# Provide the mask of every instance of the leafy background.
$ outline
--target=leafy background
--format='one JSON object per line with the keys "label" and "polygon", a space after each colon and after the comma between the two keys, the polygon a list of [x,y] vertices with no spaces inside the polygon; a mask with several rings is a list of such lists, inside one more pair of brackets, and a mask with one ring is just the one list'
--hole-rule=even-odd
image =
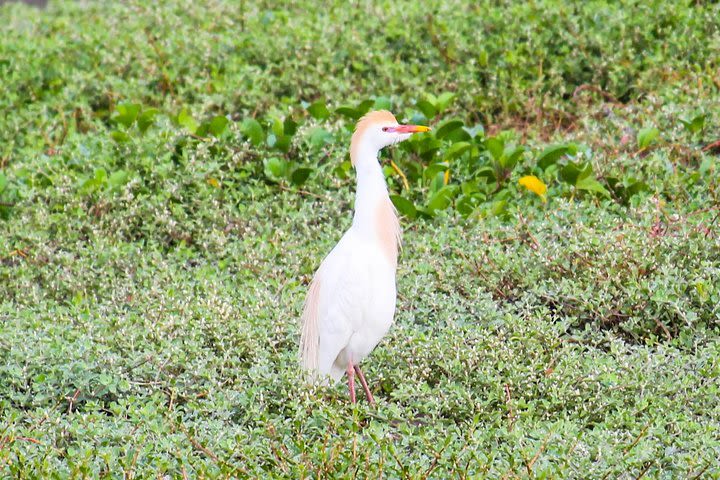
{"label": "leafy background", "polygon": [[[41,12],[19,4],[0,5],[0,21],[7,26],[0,42],[0,346],[0,472],[15,477],[176,477],[324,477],[336,475],[405,478],[491,477],[720,477],[719,409],[718,160],[720,80],[720,7],[715,2],[542,2],[274,2],[52,3]],[[383,154],[383,167],[405,231],[398,284],[400,294],[395,326],[364,366],[380,405],[350,407],[343,386],[310,390],[299,382],[295,359],[299,312],[312,271],[350,223],[354,180],[346,149],[355,120],[371,108],[389,108],[402,120],[431,125],[433,130]]]}

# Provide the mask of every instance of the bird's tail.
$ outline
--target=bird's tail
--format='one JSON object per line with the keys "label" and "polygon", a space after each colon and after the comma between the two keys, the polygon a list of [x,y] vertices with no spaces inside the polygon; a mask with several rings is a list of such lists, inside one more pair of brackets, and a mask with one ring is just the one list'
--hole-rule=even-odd
{"label": "bird's tail", "polygon": [[311,283],[304,307],[301,320],[302,326],[299,354],[301,366],[308,372],[308,381],[313,384],[318,377],[319,357],[319,335],[318,326],[320,281],[316,277]]}

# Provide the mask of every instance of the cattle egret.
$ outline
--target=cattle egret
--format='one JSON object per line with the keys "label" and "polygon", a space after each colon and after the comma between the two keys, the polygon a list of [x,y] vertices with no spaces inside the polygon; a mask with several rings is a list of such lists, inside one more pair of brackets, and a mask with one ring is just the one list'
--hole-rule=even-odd
{"label": "cattle egret", "polygon": [[427,126],[399,125],[393,114],[387,111],[373,111],[360,118],[351,140],[350,153],[351,161],[356,170],[357,184],[353,224],[320,265],[310,285],[302,316],[302,331],[300,345],[301,364],[309,372],[310,382],[317,383],[337,382],[346,372],[351,402],[356,402],[354,378],[357,373],[368,402],[375,403],[359,364],[375,347],[391,326],[396,304],[396,270],[401,231],[395,208],[390,199],[378,156],[381,149],[408,139],[413,133],[429,131]]}

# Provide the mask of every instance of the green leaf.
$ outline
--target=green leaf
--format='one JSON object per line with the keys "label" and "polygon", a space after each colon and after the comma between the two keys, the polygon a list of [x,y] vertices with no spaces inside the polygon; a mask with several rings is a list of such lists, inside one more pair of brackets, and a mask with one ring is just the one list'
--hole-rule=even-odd
{"label": "green leaf", "polygon": [[8,180],[6,176],[1,172],[0,173],[0,193],[1,193],[6,189],[8,184]]}
{"label": "green leaf", "polygon": [[680,121],[689,132],[693,133],[697,133],[703,129],[705,124],[706,114],[700,114],[691,119],[680,119]]}
{"label": "green leaf", "polygon": [[312,168],[301,167],[294,170],[292,174],[290,179],[292,184],[299,186],[303,184],[308,179],[309,175],[313,172]]}
{"label": "green leaf", "polygon": [[569,162],[568,164],[562,167],[558,173],[560,180],[571,185],[576,185],[579,180],[589,177],[592,172],[592,166],[586,162],[581,163]]}
{"label": "green leaf", "polygon": [[437,113],[437,109],[433,104],[426,100],[420,100],[416,102],[416,106],[423,114],[427,119],[432,119]]}
{"label": "green leaf", "polygon": [[455,205],[456,210],[464,217],[467,217],[473,213],[480,202],[481,197],[482,199],[482,194],[471,195],[463,194],[456,200]]}
{"label": "green leaf", "polygon": [[330,116],[330,112],[327,107],[324,101],[318,100],[307,107],[308,111],[313,118],[320,120],[324,120]]}
{"label": "green leaf", "polygon": [[125,143],[130,141],[130,136],[126,133],[122,131],[116,130],[115,130],[110,133],[111,138],[117,142],[120,143]]}
{"label": "green leaf", "polygon": [[141,105],[133,103],[124,103],[116,105],[116,114],[112,117],[113,121],[122,125],[128,128],[135,122],[141,109]]}
{"label": "green leaf", "polygon": [[345,105],[347,106],[341,106],[335,109],[335,115],[342,115],[354,120],[360,119],[361,115],[358,110],[353,107]]}
{"label": "green leaf", "polygon": [[150,108],[145,110],[138,116],[137,121],[138,130],[143,134],[147,131],[149,127],[155,123],[155,117],[159,114],[159,110],[154,108]]}
{"label": "green leaf", "polygon": [[513,170],[524,151],[524,147],[520,146],[509,145],[503,149],[503,153],[500,158],[498,162],[503,169],[509,170]]}
{"label": "green leaf", "polygon": [[550,166],[554,164],[564,155],[568,152],[568,146],[564,144],[559,144],[548,147],[537,157],[536,161],[539,168],[546,170]]}
{"label": "green leaf", "polygon": [[461,130],[464,124],[461,120],[453,119],[446,121],[439,125],[435,133],[435,138],[442,139],[448,136],[452,133],[457,130]]}
{"label": "green leaf", "polygon": [[287,173],[288,167],[288,163],[281,159],[276,157],[271,157],[264,160],[265,174],[268,178],[276,180],[284,178]]}
{"label": "green leaf", "polygon": [[316,127],[310,131],[309,141],[311,146],[316,149],[320,148],[332,141],[332,134],[326,130],[320,127]]}
{"label": "green leaf", "polygon": [[[290,148],[291,144],[292,137],[288,135],[282,135],[274,138],[274,143],[272,147],[283,152],[288,152]],[[268,138],[268,145],[269,143],[269,138],[275,135],[270,135]]]}
{"label": "green leaf", "polygon": [[659,136],[659,130],[653,127],[641,129],[638,133],[637,138],[638,146],[640,149],[644,149],[650,146]]}
{"label": "green leaf", "polygon": [[488,182],[495,182],[497,179],[495,170],[489,166],[483,166],[478,169],[475,173],[476,178],[486,178]]}
{"label": "green leaf", "polygon": [[445,186],[445,170],[437,173],[432,179],[429,186],[429,191],[432,193],[437,192]]}
{"label": "green leaf", "polygon": [[609,193],[602,184],[601,184],[595,179],[591,177],[586,177],[578,181],[575,186],[577,189],[599,193],[606,197],[610,197]]}
{"label": "green leaf", "polygon": [[503,141],[496,137],[490,137],[485,140],[485,145],[487,149],[490,153],[493,159],[498,163],[502,157],[504,150],[504,145]]}
{"label": "green leaf", "polygon": [[359,118],[365,114],[372,108],[376,101],[369,99],[362,102],[356,107],[356,111],[358,112],[358,118]]}
{"label": "green leaf", "polygon": [[283,134],[291,137],[297,132],[298,124],[290,117],[286,117],[283,122]]}
{"label": "green leaf", "polygon": [[481,137],[484,136],[485,131],[483,125],[479,124],[477,124],[472,127],[463,127],[463,130],[473,139],[479,136]]}
{"label": "green leaf", "polygon": [[392,106],[391,100],[387,97],[381,96],[377,97],[376,97],[373,105],[373,109],[376,110],[391,110]]}
{"label": "green leaf", "polygon": [[427,205],[427,210],[432,213],[438,210],[443,210],[450,206],[455,190],[453,186],[448,185],[443,187],[434,193],[430,198]]}
{"label": "green leaf", "polygon": [[444,92],[438,96],[435,105],[439,113],[440,113],[447,109],[454,99],[455,98],[455,94],[451,92]]}
{"label": "green leaf", "polygon": [[423,176],[425,180],[429,180],[434,178],[440,173],[444,173],[449,168],[447,163],[441,162],[443,163],[437,163],[429,165],[424,171]]}
{"label": "green leaf", "polygon": [[488,212],[491,215],[500,217],[505,215],[507,212],[507,208],[508,204],[507,200],[500,200],[493,202]]}
{"label": "green leaf", "polygon": [[108,181],[108,185],[114,188],[118,188],[126,184],[129,178],[128,172],[124,170],[119,170],[114,172],[109,176]]}
{"label": "green leaf", "polygon": [[445,161],[450,161],[461,156],[471,148],[472,148],[472,144],[468,142],[457,142],[450,146],[445,153],[444,156]]}
{"label": "green leaf", "polygon": [[252,118],[247,118],[241,123],[240,130],[243,135],[250,140],[250,141],[254,146],[258,146],[262,144],[265,139],[264,131],[262,127],[258,121]]}
{"label": "green leaf", "polygon": [[216,137],[221,136],[224,131],[229,123],[229,120],[224,116],[215,116],[208,124],[207,130],[211,134]]}
{"label": "green leaf", "polygon": [[177,117],[177,123],[181,126],[185,127],[190,133],[195,134],[197,130],[199,125],[197,121],[193,118],[189,111],[185,108],[183,108]]}
{"label": "green leaf", "polygon": [[412,201],[409,200],[399,195],[390,195],[390,198],[398,212],[407,217],[411,219],[416,218],[417,214],[417,210]]}

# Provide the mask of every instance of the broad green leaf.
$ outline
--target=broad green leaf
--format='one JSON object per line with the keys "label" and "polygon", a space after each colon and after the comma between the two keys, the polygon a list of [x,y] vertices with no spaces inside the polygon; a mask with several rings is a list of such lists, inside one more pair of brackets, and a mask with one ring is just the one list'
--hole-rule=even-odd
{"label": "broad green leaf", "polygon": [[318,100],[307,107],[308,111],[313,118],[320,120],[324,120],[330,116],[330,112],[327,107],[324,101]]}
{"label": "broad green leaf", "polygon": [[433,104],[426,100],[420,100],[416,102],[416,106],[423,114],[427,119],[432,119],[437,113],[437,109]]}
{"label": "broad green leaf", "polygon": [[159,110],[155,108],[144,109],[137,119],[137,126],[139,131],[143,134],[147,131],[149,127],[155,123],[155,117],[159,114]]}
{"label": "broad green leaf", "polygon": [[439,173],[444,172],[449,168],[447,163],[443,162],[441,163],[437,163],[429,165],[423,172],[423,176],[425,180],[429,180],[435,178]]}
{"label": "broad green leaf", "polygon": [[451,92],[444,92],[438,96],[435,102],[436,107],[438,112],[442,112],[447,109],[454,99],[455,98],[455,94]]}
{"label": "broad green leaf", "polygon": [[359,118],[369,111],[373,106],[376,102],[373,100],[369,99],[362,102],[357,106],[356,110],[358,113],[358,118]]}
{"label": "broad green leaf", "polygon": [[436,192],[442,189],[445,185],[445,176],[446,168],[443,171],[437,172],[430,182],[429,188],[430,192]]}
{"label": "broad green leaf", "polygon": [[449,141],[453,143],[460,142],[469,142],[472,138],[465,129],[465,127],[461,127],[463,128],[455,129],[448,133],[443,140],[445,141]]}
{"label": "broad green leaf", "polygon": [[472,144],[468,142],[457,142],[450,146],[445,153],[444,156],[445,161],[450,161],[461,156],[471,148],[472,148]]}
{"label": "broad green leaf", "polygon": [[494,216],[504,216],[507,212],[507,207],[508,203],[507,200],[500,200],[493,202],[489,210],[489,213]]}
{"label": "broad green leaf", "polygon": [[605,189],[603,185],[601,184],[595,179],[591,177],[587,177],[578,181],[575,186],[577,189],[599,193],[606,197],[610,197],[609,192]]}
{"label": "broad green leaf", "polygon": [[449,185],[443,187],[434,193],[430,198],[427,205],[427,210],[433,213],[438,210],[443,210],[450,206],[453,197],[455,192],[455,188]]}
{"label": "broad green leaf", "polygon": [[283,134],[289,136],[293,136],[297,132],[298,124],[289,116],[284,119],[283,124]]}
{"label": "broad green leaf", "polygon": [[653,127],[641,129],[638,133],[637,138],[638,146],[640,149],[644,149],[650,146],[659,136],[659,130]]}
{"label": "broad green leaf", "polygon": [[108,185],[113,188],[118,188],[126,184],[128,180],[129,176],[128,172],[124,170],[119,170],[114,172],[109,176],[108,181]]}
{"label": "broad green leaf", "polygon": [[626,194],[628,198],[633,196],[641,192],[646,191],[650,191],[650,187],[647,183],[643,181],[630,178],[625,178],[627,179],[623,179],[623,182]]}
{"label": "broad green leaf", "polygon": [[564,155],[568,152],[568,146],[564,144],[556,145],[548,147],[537,157],[536,161],[539,168],[546,170],[549,166],[554,164]]}
{"label": "broad green leaf", "polygon": [[0,193],[1,193],[6,189],[8,184],[8,180],[6,176],[1,172],[0,173]]}
{"label": "broad green leaf", "polygon": [[301,167],[294,170],[290,178],[291,182],[295,185],[299,186],[303,184],[308,179],[309,175],[313,172],[312,168]]}
{"label": "broad green leaf", "polygon": [[417,214],[417,210],[413,203],[409,200],[399,195],[390,195],[390,198],[398,212],[403,215],[411,219],[416,218]]}
{"label": "broad green leaf", "polygon": [[373,109],[376,110],[391,110],[392,106],[391,100],[387,97],[381,96],[380,97],[376,97],[373,105]]}
{"label": "broad green leaf", "polygon": [[498,162],[503,169],[509,170],[513,170],[524,151],[524,148],[521,146],[509,145],[503,149],[503,153],[500,158]]}
{"label": "broad green leaf", "polygon": [[485,145],[487,149],[490,153],[493,159],[498,163],[502,157],[504,150],[504,145],[502,141],[496,137],[490,137],[485,140]]}
{"label": "broad green leaf", "polygon": [[209,123],[207,128],[209,133],[216,137],[221,136],[224,131],[229,123],[229,120],[224,116],[215,116]]}
{"label": "broad green leaf", "polygon": [[247,118],[241,123],[240,130],[243,135],[250,140],[253,145],[258,146],[262,144],[265,139],[264,131],[262,127],[258,121],[252,118]]}
{"label": "broad green leaf", "polygon": [[467,217],[473,213],[481,201],[482,201],[483,195],[479,193],[471,195],[464,194],[458,197],[455,203],[455,208],[463,217]]}
{"label": "broad green leaf", "polygon": [[483,125],[479,124],[477,124],[472,127],[463,127],[463,130],[473,139],[484,136],[485,131]]}
{"label": "broad green leaf", "polygon": [[706,114],[700,114],[691,119],[680,119],[680,121],[688,131],[692,133],[696,133],[702,130],[704,127],[706,116]]}
{"label": "broad green leaf", "polygon": [[353,107],[349,106],[341,106],[335,109],[335,113],[338,115],[342,115],[354,120],[360,119],[361,115],[358,110]]}
{"label": "broad green leaf", "polygon": [[464,124],[461,120],[451,119],[440,124],[435,132],[435,138],[442,139],[450,135],[454,131],[462,128]]}
{"label": "broad green leaf", "polygon": [[135,122],[141,109],[141,105],[134,103],[121,103],[116,106],[116,114],[112,118],[115,122],[120,124],[128,128]]}
{"label": "broad green leaf", "polygon": [[571,185],[576,185],[579,180],[589,177],[592,172],[592,166],[586,162],[580,163],[570,162],[561,168],[558,173],[560,180]]}
{"label": "broad green leaf", "polygon": [[120,143],[124,143],[130,141],[130,136],[126,133],[122,131],[118,130],[115,130],[110,133],[111,138],[117,142]]}
{"label": "broad green leaf", "polygon": [[488,182],[494,182],[497,180],[495,171],[491,166],[487,166],[480,167],[475,173],[476,178],[486,178]]}
{"label": "broad green leaf", "polygon": [[181,126],[185,127],[190,133],[195,134],[198,128],[199,124],[192,116],[186,108],[183,108],[177,117],[177,123]]}
{"label": "broad green leaf", "polygon": [[309,140],[311,146],[317,149],[322,147],[327,144],[331,142],[333,138],[331,133],[324,129],[320,127],[316,127],[310,131]]}
{"label": "broad green leaf", "polygon": [[283,152],[289,151],[291,144],[292,137],[288,135],[282,135],[274,138],[274,143],[272,147]]}
{"label": "broad green leaf", "polygon": [[279,118],[276,117],[272,119],[272,121],[271,130],[274,135],[275,133],[275,136],[280,136],[284,134],[284,126],[283,121]]}
{"label": "broad green leaf", "polygon": [[267,177],[275,180],[283,178],[287,173],[288,166],[287,162],[279,158],[275,157],[271,157],[264,160],[265,174]]}

